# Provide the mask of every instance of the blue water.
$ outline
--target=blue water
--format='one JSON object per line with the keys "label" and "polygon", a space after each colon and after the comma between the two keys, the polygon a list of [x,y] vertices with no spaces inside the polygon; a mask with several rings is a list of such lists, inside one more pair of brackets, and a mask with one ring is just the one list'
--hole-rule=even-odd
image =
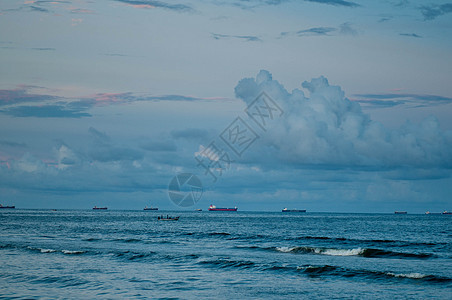
{"label": "blue water", "polygon": [[[417,298],[452,299],[452,215],[335,214],[295,213],[220,212],[85,211],[73,211],[17,210],[0,211],[0,296],[4,298],[125,298],[135,299],[156,298],[222,298],[227,299],[258,298],[314,298],[337,299],[389,298],[394,299]],[[179,221],[156,221],[161,213],[181,216]]]}

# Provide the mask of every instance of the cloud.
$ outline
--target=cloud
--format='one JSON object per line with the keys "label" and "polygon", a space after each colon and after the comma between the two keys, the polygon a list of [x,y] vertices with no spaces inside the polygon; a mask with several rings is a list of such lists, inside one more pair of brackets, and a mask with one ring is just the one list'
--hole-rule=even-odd
{"label": "cloud", "polygon": [[47,9],[37,6],[30,5],[29,7],[32,11],[43,12],[48,13],[51,12]]}
{"label": "cloud", "polygon": [[172,4],[167,2],[150,0],[115,0],[117,1],[128,5],[137,8],[143,8],[147,9],[156,8],[161,8],[179,12],[191,12],[195,10],[191,7],[191,6],[183,4]]}
{"label": "cloud", "polygon": [[92,14],[95,12],[93,11],[88,9],[76,8],[70,8],[70,12],[73,14]]}
{"label": "cloud", "polygon": [[433,106],[452,103],[452,98],[436,95],[415,94],[399,93],[384,93],[382,94],[357,94],[353,95],[354,99],[352,100],[362,104],[366,104],[367,106],[382,107],[389,107],[398,105],[407,104],[416,105],[417,107],[424,106]]}
{"label": "cloud", "polygon": [[25,105],[16,107],[6,108],[0,111],[5,114],[16,117],[28,117],[51,118],[76,118],[87,117],[92,116],[88,113],[84,112],[80,109],[73,109],[67,107],[63,105],[52,105],[30,106],[23,106]]}
{"label": "cloud", "polygon": [[111,140],[109,136],[104,132],[101,132],[93,127],[89,127],[88,131],[94,139],[97,145],[98,144],[105,145],[109,144]]}
{"label": "cloud", "polygon": [[[285,164],[293,168],[303,168],[310,165],[331,168],[356,168],[360,170],[377,170],[408,167],[413,168],[452,168],[452,132],[442,131],[436,118],[431,117],[418,124],[408,123],[396,130],[387,129],[381,123],[371,120],[367,114],[363,113],[360,105],[355,101],[350,101],[340,87],[331,85],[325,77],[321,77],[306,81],[301,85],[310,93],[308,98],[302,90],[296,89],[290,93],[266,71],[261,71],[256,78],[246,78],[241,80],[235,88],[236,96],[250,104],[263,90],[282,107],[284,114],[278,123],[261,138],[261,144],[254,147],[256,152],[247,158],[246,164],[257,164],[267,169]],[[437,101],[450,101],[450,99],[443,97],[436,97]]]}
{"label": "cloud", "polygon": [[354,2],[342,0],[304,0],[307,2],[312,2],[330,5],[336,6],[353,7],[359,7],[360,5]]}
{"label": "cloud", "polygon": [[408,5],[409,3],[409,1],[407,0],[402,0],[395,2],[393,5],[396,7],[404,7]]}
{"label": "cloud", "polygon": [[244,40],[248,42],[262,42],[262,41],[259,37],[255,36],[239,35],[228,35],[213,33],[211,33],[212,37],[217,40],[222,39],[227,39],[232,38]]}
{"label": "cloud", "polygon": [[391,16],[384,16],[386,17],[382,17],[377,21],[380,23],[386,22],[391,20],[394,18]]}
{"label": "cloud", "polygon": [[419,35],[414,33],[400,33],[399,35],[403,36],[412,37],[418,38],[422,38],[423,37]]}
{"label": "cloud", "polygon": [[440,16],[447,14],[452,12],[452,3],[444,3],[446,4],[436,5],[437,4],[424,5],[420,7],[421,12],[424,17],[424,20],[433,20]]}
{"label": "cloud", "polygon": [[346,22],[342,24],[337,27],[314,27],[297,31],[280,32],[280,38],[292,36],[304,37],[307,36],[333,36],[337,34],[342,35],[350,35],[354,36],[358,34],[357,30],[353,28],[351,23]]}
{"label": "cloud", "polygon": [[112,141],[110,137],[104,132],[99,131],[93,127],[89,127],[89,132],[93,139],[95,147],[94,147],[87,151],[86,155],[90,160],[102,162],[128,161],[141,160],[143,157],[143,152],[133,148],[120,146],[116,146]]}
{"label": "cloud", "polygon": [[298,31],[295,33],[299,36],[323,36],[328,35],[338,29],[331,27],[313,27],[315,28],[311,28],[303,30]]}
{"label": "cloud", "polygon": [[0,90],[0,106],[21,103],[34,102],[34,103],[52,100],[58,99],[59,97],[43,94],[29,93],[33,89],[43,89],[40,87],[25,85],[21,85],[14,89],[6,89]]}
{"label": "cloud", "polygon": [[249,10],[255,8],[263,6],[273,6],[282,4],[286,2],[288,2],[288,0],[247,0],[229,1],[225,1],[219,0],[221,1],[214,1],[215,4],[220,5],[228,5],[240,8],[245,10]]}
{"label": "cloud", "polygon": [[149,95],[135,95],[131,93],[99,93],[77,98],[68,98],[55,96],[47,94],[39,94],[32,91],[48,91],[48,89],[42,87],[22,85],[15,89],[8,89],[0,90],[0,107],[4,107],[0,112],[1,113],[17,117],[39,117],[43,118],[48,117],[52,118],[56,117],[61,118],[74,118],[89,117],[92,115],[86,111],[94,107],[110,105],[126,104],[141,101],[199,101],[222,100],[224,98],[204,98],[180,95],[159,95],[155,96]]}

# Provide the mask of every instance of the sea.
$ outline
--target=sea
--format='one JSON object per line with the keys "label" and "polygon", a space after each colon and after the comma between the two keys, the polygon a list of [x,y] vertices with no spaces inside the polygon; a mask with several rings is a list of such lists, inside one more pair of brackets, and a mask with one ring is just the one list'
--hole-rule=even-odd
{"label": "sea", "polygon": [[[452,215],[339,214],[330,213],[233,212],[82,210],[32,210],[14,209],[0,211],[0,298],[5,299],[189,299],[199,298],[220,299],[452,299]],[[180,216],[179,221],[158,221],[160,215]]]}

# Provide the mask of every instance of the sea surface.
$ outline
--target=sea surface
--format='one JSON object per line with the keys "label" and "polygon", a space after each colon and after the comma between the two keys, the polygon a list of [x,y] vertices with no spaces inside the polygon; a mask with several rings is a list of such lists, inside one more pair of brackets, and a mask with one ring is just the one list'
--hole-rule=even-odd
{"label": "sea surface", "polygon": [[[0,298],[42,298],[113,299],[120,298],[135,299],[158,298],[273,299],[452,299],[452,215],[337,214],[325,213],[235,212],[178,212],[158,211],[26,210],[0,210]],[[180,215],[180,221],[157,221],[157,215]]]}

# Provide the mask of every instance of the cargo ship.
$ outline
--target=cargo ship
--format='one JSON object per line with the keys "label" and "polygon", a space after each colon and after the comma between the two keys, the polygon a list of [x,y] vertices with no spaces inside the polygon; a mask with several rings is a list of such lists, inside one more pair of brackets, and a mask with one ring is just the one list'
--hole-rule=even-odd
{"label": "cargo ship", "polygon": [[145,211],[149,211],[147,210],[152,211],[158,211],[158,208],[156,207],[147,207],[147,205],[144,209]]}
{"label": "cargo ship", "polygon": [[452,212],[450,211],[445,211],[441,214],[446,215],[452,215]]}
{"label": "cargo ship", "polygon": [[393,213],[398,214],[407,214],[407,212],[405,211],[396,211]]}
{"label": "cargo ship", "polygon": [[210,211],[237,211],[238,208],[237,207],[231,208],[217,208],[216,206],[212,205],[210,205],[208,209]]}
{"label": "cargo ship", "polygon": [[304,209],[300,209],[302,210],[298,209],[289,209],[286,208],[282,209],[282,212],[306,212],[306,210]]}
{"label": "cargo ship", "polygon": [[15,206],[3,206],[1,203],[0,205],[0,209],[15,209]]}
{"label": "cargo ship", "polygon": [[95,206],[94,205],[93,210],[107,210],[107,207],[99,207]]}

